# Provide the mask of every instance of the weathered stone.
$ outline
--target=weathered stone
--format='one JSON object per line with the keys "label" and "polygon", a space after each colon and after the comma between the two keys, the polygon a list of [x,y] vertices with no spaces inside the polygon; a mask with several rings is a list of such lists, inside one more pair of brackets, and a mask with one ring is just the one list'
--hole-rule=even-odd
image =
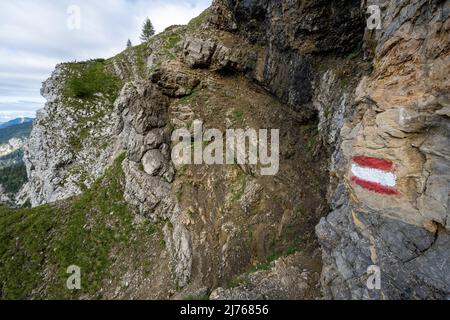
{"label": "weathered stone", "polygon": [[116,102],[117,109],[121,112],[125,122],[128,121],[137,134],[142,134],[146,133],[152,129],[162,127],[165,125],[164,115],[168,106],[168,98],[161,93],[150,81],[143,81],[139,81],[131,82],[126,84]]}
{"label": "weathered stone", "polygon": [[170,225],[165,225],[164,230],[165,240],[168,248],[172,256],[172,267],[176,282],[179,287],[185,287],[189,282],[192,272],[192,261],[193,257],[191,237],[187,229],[183,225],[176,221]]}
{"label": "weathered stone", "polygon": [[210,65],[212,57],[216,48],[216,42],[211,39],[204,40],[200,38],[188,37],[184,40],[183,47],[183,51],[184,61],[190,66],[196,68],[207,67]]}

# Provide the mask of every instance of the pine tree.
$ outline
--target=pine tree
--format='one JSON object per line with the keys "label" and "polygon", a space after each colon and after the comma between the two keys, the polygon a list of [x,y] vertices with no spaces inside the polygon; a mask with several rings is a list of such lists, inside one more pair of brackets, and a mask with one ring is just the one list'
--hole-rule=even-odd
{"label": "pine tree", "polygon": [[142,29],[142,33],[140,37],[143,42],[145,42],[149,40],[155,33],[155,31],[152,23],[149,18],[147,18],[144,24]]}
{"label": "pine tree", "polygon": [[132,47],[132,43],[130,39],[128,39],[127,44],[127,48],[128,48]]}

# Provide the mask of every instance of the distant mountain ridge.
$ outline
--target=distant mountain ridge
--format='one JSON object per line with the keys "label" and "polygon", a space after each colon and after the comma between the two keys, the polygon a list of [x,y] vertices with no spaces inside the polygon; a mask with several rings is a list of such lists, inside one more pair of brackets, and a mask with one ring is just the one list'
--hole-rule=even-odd
{"label": "distant mountain ridge", "polygon": [[33,121],[35,119],[33,118],[25,117],[21,117],[2,123],[0,123],[0,129],[8,128],[9,127],[26,123],[29,123]]}

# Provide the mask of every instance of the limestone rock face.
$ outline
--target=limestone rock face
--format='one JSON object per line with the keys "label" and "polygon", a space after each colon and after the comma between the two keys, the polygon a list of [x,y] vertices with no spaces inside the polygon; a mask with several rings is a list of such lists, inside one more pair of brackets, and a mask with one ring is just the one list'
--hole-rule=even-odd
{"label": "limestone rock face", "polygon": [[[137,213],[150,219],[155,222],[163,220],[167,222],[164,231],[166,245],[172,257],[173,273],[176,282],[179,287],[185,287],[191,275],[192,251],[189,234],[179,220],[180,210],[176,198],[171,189],[171,183],[174,178],[175,172],[170,157],[170,132],[167,126],[169,98],[161,92],[165,92],[162,88],[149,81],[138,80],[126,84],[116,102],[116,106],[121,119],[120,123],[122,147],[127,153],[127,159],[123,164],[125,176],[124,196],[126,201]],[[173,79],[162,75],[162,79]]]}
{"label": "limestone rock face", "polygon": [[[171,187],[175,172],[170,159],[170,131],[167,112],[171,98],[189,95],[200,81],[188,73],[181,73],[178,67],[165,61],[161,51],[167,52],[163,39],[158,39],[146,46],[134,47],[108,60],[97,60],[79,63],[70,63],[58,65],[52,75],[43,85],[42,94],[47,100],[45,108],[39,111],[33,131],[26,147],[25,158],[29,180],[24,192],[29,195],[33,206],[62,200],[79,194],[91,185],[122,152],[126,153],[123,169],[125,175],[124,188],[124,197],[130,207],[138,214],[156,223],[167,225],[164,232],[167,253],[171,256],[171,272],[177,287],[184,287],[190,279],[192,258],[190,236],[178,218],[181,211]],[[102,83],[98,92],[88,93],[80,90],[79,83],[73,80],[81,78],[85,81],[93,80]],[[151,77],[148,73],[149,68],[154,68]],[[173,35],[177,28],[168,31]],[[160,61],[162,66],[155,67]]]}
{"label": "limestone rock face", "polygon": [[[126,179],[125,196],[128,202],[134,206],[140,214],[156,219],[160,214],[166,218],[170,216],[170,212],[175,203],[171,203],[167,196],[170,192],[169,182],[173,180],[174,171],[170,161],[170,156],[167,145],[170,141],[170,137],[165,129],[167,116],[168,98],[160,93],[157,87],[150,82],[140,81],[127,83],[124,87],[116,105],[121,116],[122,130],[120,134],[123,146],[127,152],[128,160],[124,165]],[[155,209],[160,206],[160,210]]]}
{"label": "limestone rock face", "polygon": [[263,50],[258,51],[254,77],[283,101],[297,108],[305,109],[312,101],[313,79],[313,61],[315,55],[340,54],[345,54],[353,51],[362,37],[364,26],[364,16],[359,8],[360,4],[359,0],[341,2],[331,1],[272,1],[229,1],[238,26],[238,33],[257,46],[263,45]]}
{"label": "limestone rock face", "polygon": [[25,143],[26,143],[26,139],[20,138],[11,138],[7,143],[3,144],[0,145],[0,157],[10,154],[24,147]]}
{"label": "limestone rock face", "polygon": [[[449,284],[446,270],[450,268],[444,249],[448,244],[449,226],[449,159],[448,148],[450,135],[448,111],[449,97],[449,1],[349,1],[344,4],[331,1],[216,1],[214,8],[221,13],[228,4],[228,14],[222,13],[223,29],[228,31],[231,20],[238,26],[233,32],[246,41],[244,46],[224,37],[218,39],[216,51],[211,61],[211,66],[225,66],[253,78],[282,100],[298,110],[314,110],[318,115],[320,137],[329,150],[330,185],[328,198],[332,213],[317,226],[317,233],[323,252],[322,286],[325,297],[332,298],[392,299],[399,298],[445,298],[449,293]],[[381,10],[382,25],[380,30],[367,30],[364,15],[369,5],[377,5]],[[381,290],[369,290],[367,286],[368,270],[372,266],[380,267],[382,279]],[[361,47],[365,62],[352,58]]]}
{"label": "limestone rock face", "polygon": [[[152,59],[152,46],[132,48],[108,60],[94,60],[77,63],[65,63],[57,65],[51,77],[42,84],[41,94],[47,101],[45,107],[38,111],[31,135],[26,147],[24,158],[27,168],[29,181],[27,189],[33,206],[65,199],[78,194],[100,177],[121,151],[120,144],[117,133],[120,132],[120,118],[114,104],[124,83],[130,79],[142,79],[143,68],[152,66],[156,59]],[[75,80],[79,78],[84,82],[94,81],[84,86]],[[95,88],[98,92],[84,92]]]}

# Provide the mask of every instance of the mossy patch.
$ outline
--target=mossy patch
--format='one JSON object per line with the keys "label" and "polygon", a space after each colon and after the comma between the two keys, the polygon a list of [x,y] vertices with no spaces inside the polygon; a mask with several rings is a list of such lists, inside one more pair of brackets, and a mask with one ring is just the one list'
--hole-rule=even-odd
{"label": "mossy patch", "polygon": [[101,95],[113,102],[117,97],[119,90],[122,85],[118,78],[106,69],[105,61],[99,60],[90,61],[81,63],[69,63],[65,65],[67,73],[63,95],[67,98],[82,99],[82,100],[93,99]]}
{"label": "mossy patch", "polygon": [[233,116],[235,123],[241,127],[244,127],[245,125],[245,115],[243,111],[239,110],[234,110],[233,112]]}
{"label": "mossy patch", "polygon": [[319,149],[321,145],[320,135],[318,129],[319,128],[315,125],[309,125],[301,127],[302,134],[305,138],[306,139],[306,143],[305,148],[309,155],[314,155]]}

